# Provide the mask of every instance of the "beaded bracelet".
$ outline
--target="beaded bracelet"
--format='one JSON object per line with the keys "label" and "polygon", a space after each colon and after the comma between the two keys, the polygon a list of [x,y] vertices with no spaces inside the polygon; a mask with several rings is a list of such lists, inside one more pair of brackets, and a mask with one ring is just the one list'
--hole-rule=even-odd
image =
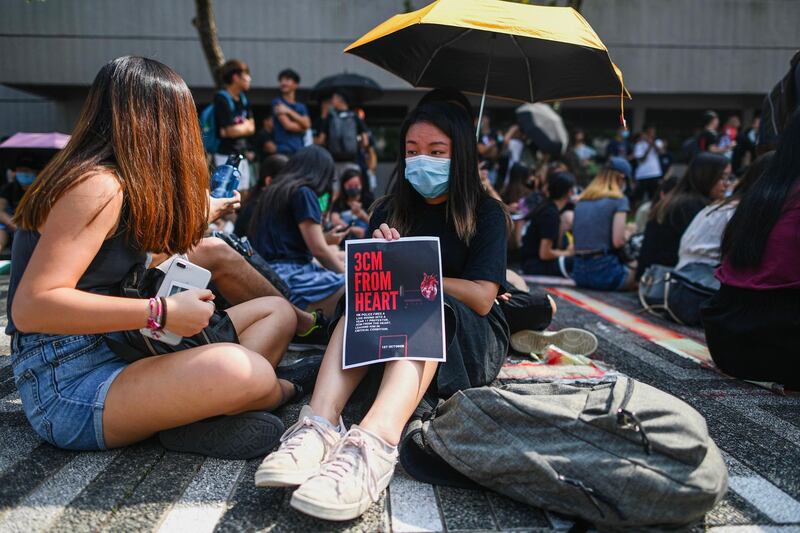
{"label": "beaded bracelet", "polygon": [[160,323],[162,312],[162,304],[160,299],[156,298],[150,298],[148,303],[149,309],[149,315],[147,323],[147,327],[154,335],[157,339],[163,328]]}

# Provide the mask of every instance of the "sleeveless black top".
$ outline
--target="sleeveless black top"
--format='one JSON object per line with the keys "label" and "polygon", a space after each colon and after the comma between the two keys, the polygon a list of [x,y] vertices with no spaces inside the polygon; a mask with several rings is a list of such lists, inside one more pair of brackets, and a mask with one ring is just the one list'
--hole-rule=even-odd
{"label": "sleeveless black top", "polygon": [[[130,242],[127,233],[123,230],[119,230],[116,234],[105,240],[92,261],[78,282],[76,288],[84,291],[107,295],[118,295],[121,281],[135,265],[145,263],[146,253],[139,250]],[[7,302],[8,324],[6,328],[6,334],[11,335],[17,331],[13,321],[11,310],[13,299],[17,288],[40,237],[39,232],[27,230],[20,230],[15,232],[12,250],[12,263]]]}

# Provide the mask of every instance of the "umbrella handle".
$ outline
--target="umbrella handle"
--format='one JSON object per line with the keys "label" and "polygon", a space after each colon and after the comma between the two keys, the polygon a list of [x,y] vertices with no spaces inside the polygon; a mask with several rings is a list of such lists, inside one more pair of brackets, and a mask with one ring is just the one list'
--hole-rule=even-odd
{"label": "umbrella handle", "polygon": [[494,43],[496,39],[497,35],[492,32],[490,44],[489,59],[486,72],[480,106],[478,119],[476,127],[476,143],[480,138],[480,132],[486,97],[489,77],[493,54]]}

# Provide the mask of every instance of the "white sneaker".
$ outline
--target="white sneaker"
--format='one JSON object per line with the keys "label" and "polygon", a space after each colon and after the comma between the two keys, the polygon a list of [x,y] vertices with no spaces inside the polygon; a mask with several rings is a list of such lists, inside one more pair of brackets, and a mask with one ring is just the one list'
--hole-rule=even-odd
{"label": "white sneaker", "polygon": [[[255,484],[260,487],[275,486],[297,486],[318,473],[322,464],[343,436],[331,425],[319,420],[314,414],[310,406],[306,405],[301,409],[298,421],[283,434],[279,448],[264,459],[255,474]],[[340,417],[340,429],[345,427]]]}
{"label": "white sneaker", "polygon": [[374,434],[354,425],[339,442],[328,459],[322,466],[319,473],[302,484],[292,495],[290,505],[301,512],[321,519],[339,521],[349,520],[359,517],[377,500],[382,492],[388,485],[393,475],[398,455],[397,448],[386,443]]}
{"label": "white sneaker", "polygon": [[567,328],[557,331],[545,331],[523,330],[513,334],[510,339],[511,347],[516,351],[524,353],[544,354],[548,346],[554,346],[565,352],[576,355],[587,356],[595,352],[598,346],[598,342],[596,336],[590,332],[579,328]]}

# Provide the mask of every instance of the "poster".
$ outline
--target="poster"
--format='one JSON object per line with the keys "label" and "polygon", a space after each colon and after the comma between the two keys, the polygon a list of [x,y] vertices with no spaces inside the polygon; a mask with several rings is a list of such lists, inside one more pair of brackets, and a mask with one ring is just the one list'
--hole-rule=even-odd
{"label": "poster", "polygon": [[343,365],[344,369],[401,359],[446,361],[440,246],[438,237],[411,237],[392,241],[378,239],[346,240],[346,304]]}

